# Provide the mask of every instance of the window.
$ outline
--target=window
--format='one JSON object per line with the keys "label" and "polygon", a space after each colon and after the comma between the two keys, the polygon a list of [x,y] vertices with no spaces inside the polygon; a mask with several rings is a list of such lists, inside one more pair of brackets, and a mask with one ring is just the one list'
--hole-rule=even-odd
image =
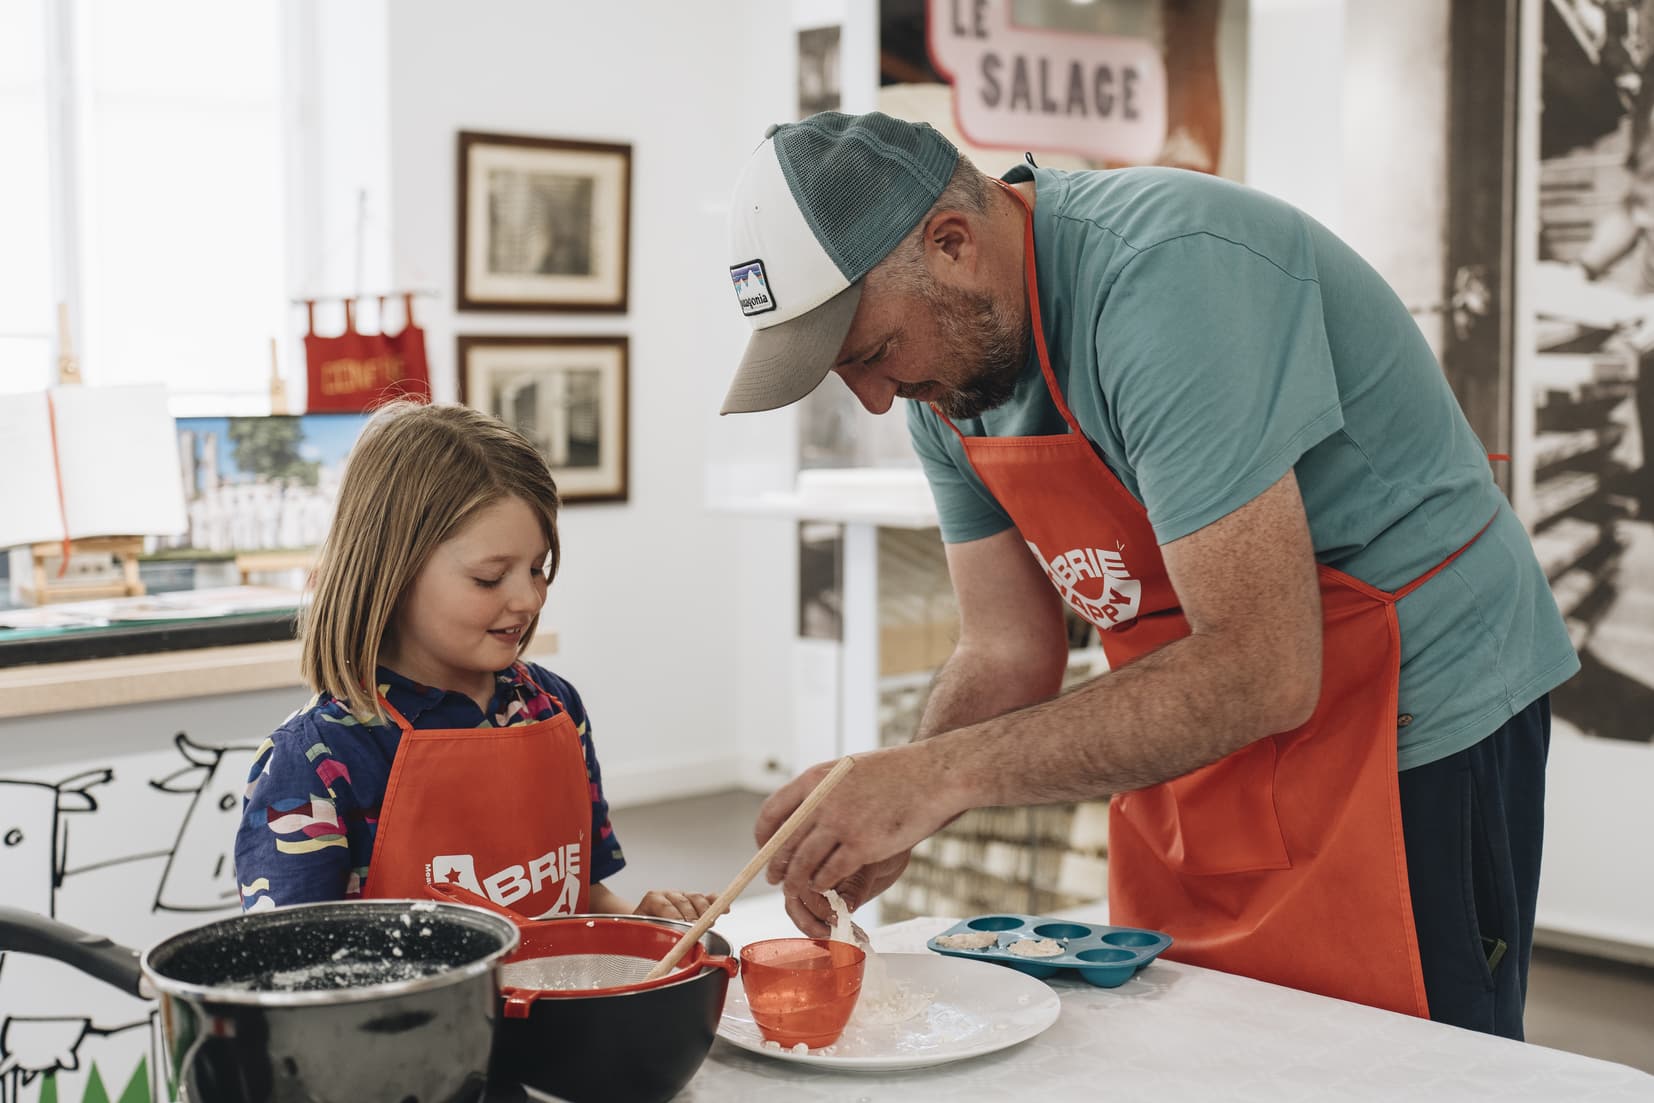
{"label": "window", "polygon": [[88,384],[165,382],[185,405],[225,407],[267,391],[270,340],[286,328],[282,191],[282,32],[279,4],[194,0],[18,0],[0,7],[0,148],[39,152],[16,158],[0,185],[0,367],[7,390],[35,389],[52,380],[56,300],[71,304],[83,377]]}
{"label": "window", "polygon": [[0,4],[0,150],[5,150],[6,167],[0,173],[0,391],[37,390],[47,384],[53,353],[53,268],[48,167],[46,57],[47,43],[42,7],[30,1]]}

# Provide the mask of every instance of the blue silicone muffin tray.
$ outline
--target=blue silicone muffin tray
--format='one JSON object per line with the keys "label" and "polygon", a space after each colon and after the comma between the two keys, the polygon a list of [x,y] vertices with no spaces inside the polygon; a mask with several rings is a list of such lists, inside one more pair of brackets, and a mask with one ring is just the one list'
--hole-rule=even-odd
{"label": "blue silicone muffin tray", "polygon": [[[1172,937],[1161,932],[1135,928],[1105,926],[1032,915],[1001,914],[979,916],[964,920],[927,942],[930,950],[948,956],[979,959],[1009,966],[1036,978],[1047,978],[1061,970],[1075,970],[1092,985],[1108,988],[1119,986],[1173,943]],[[1017,941],[1034,937],[1054,940],[1063,944],[1062,954],[1042,958],[1026,957],[1009,952],[1009,947]],[[956,949],[939,945],[937,940],[949,934],[994,932],[997,941],[982,949]]]}

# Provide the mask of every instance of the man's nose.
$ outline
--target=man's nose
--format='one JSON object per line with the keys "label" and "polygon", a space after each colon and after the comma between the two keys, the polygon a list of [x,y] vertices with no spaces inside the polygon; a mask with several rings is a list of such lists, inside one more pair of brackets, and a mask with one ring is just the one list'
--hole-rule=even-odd
{"label": "man's nose", "polygon": [[839,370],[840,377],[865,408],[871,413],[877,415],[886,413],[891,407],[897,391],[897,383],[868,369],[858,370],[849,369]]}

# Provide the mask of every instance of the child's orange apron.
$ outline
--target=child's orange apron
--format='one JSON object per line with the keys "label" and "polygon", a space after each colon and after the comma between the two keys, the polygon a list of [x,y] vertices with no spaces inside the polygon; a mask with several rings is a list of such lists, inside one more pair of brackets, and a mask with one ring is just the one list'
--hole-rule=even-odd
{"label": "child's orange apron", "polygon": [[[1394,604],[1456,558],[1464,549],[1396,593],[1386,593],[1325,565],[1317,567],[1323,614],[1323,667],[1320,700],[1310,720],[1292,732],[1266,737],[1176,780],[1113,798],[1109,838],[1109,906],[1113,923],[1164,930],[1177,939],[1167,957],[1409,1014],[1428,1015],[1413,918],[1397,787],[1397,698],[1401,644]],[[968,460],[1020,532],[1069,605],[1096,626],[1111,668],[1117,669],[1189,632],[1145,508],[1128,492],[1084,437],[1053,376],[1040,319],[1031,210],[1025,230],[1026,280],[1035,345],[1047,389],[1069,428],[1065,435],[962,439]]]}
{"label": "child's orange apron", "polygon": [[559,700],[554,717],[516,726],[417,730],[381,696],[381,706],[402,731],[382,805],[364,895],[371,898],[426,898],[429,883],[456,883],[526,917],[585,913],[588,905],[592,817],[590,788],[580,736]]}

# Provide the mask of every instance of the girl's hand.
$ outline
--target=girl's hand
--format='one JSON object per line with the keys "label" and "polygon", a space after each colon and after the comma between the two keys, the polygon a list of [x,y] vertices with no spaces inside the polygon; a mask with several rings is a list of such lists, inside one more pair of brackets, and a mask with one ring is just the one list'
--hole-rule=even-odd
{"label": "girl's hand", "polygon": [[714,897],[698,893],[688,893],[671,890],[651,890],[643,898],[633,914],[694,922],[712,907]]}

